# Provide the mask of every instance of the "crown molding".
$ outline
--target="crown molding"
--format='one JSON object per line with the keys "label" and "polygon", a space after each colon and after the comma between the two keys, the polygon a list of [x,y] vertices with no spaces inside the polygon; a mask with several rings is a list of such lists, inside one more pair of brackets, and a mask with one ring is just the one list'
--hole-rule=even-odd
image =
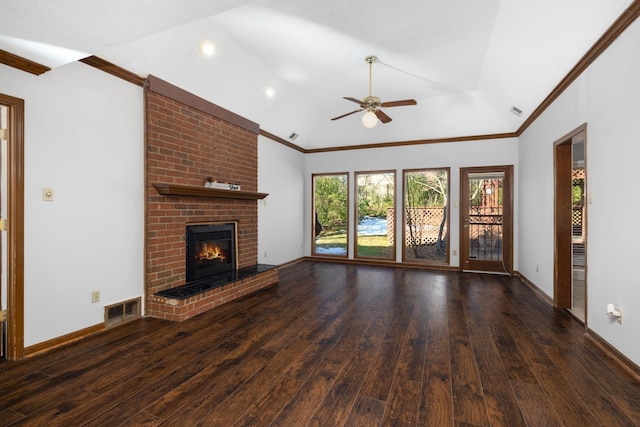
{"label": "crown molding", "polygon": [[260,129],[260,135],[279,143],[293,149],[302,153],[307,153],[307,150],[299,146],[284,139],[266,131],[262,129]]}
{"label": "crown molding", "polygon": [[46,66],[3,50],[0,50],[0,63],[4,64],[11,67],[36,75],[40,75],[46,72],[51,70],[51,68]]}
{"label": "crown molding", "polygon": [[519,136],[514,132],[510,132],[508,133],[490,134],[440,138],[403,141],[377,143],[343,146],[339,146],[305,150],[305,153],[316,153],[340,151],[356,150],[361,149],[379,148],[396,147],[442,143],[463,142],[496,139],[513,138]]}
{"label": "crown molding", "polygon": [[141,77],[136,74],[114,64],[96,56],[90,56],[79,60],[81,62],[96,68],[102,71],[117,77],[141,87],[144,87],[145,82],[145,78]]}

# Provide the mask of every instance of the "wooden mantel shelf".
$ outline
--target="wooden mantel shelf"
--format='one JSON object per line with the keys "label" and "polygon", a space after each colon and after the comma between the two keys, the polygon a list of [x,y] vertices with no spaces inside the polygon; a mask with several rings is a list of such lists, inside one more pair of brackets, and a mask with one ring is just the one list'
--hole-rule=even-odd
{"label": "wooden mantel shelf", "polygon": [[158,183],[154,183],[153,186],[160,195],[169,196],[179,196],[202,197],[216,198],[235,199],[254,200],[263,199],[268,196],[268,193],[263,193],[235,190],[229,190],[209,188],[198,186]]}

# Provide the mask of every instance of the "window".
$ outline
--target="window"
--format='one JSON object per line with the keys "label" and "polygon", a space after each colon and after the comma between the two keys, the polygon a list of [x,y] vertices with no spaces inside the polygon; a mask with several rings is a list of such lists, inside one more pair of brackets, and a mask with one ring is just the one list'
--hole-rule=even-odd
{"label": "window", "polygon": [[419,262],[439,264],[448,264],[448,182],[449,168],[441,169],[404,170],[403,260],[410,262]]}
{"label": "window", "polygon": [[313,228],[314,235],[312,251],[313,255],[334,256],[347,256],[348,240],[348,190],[349,186],[348,173],[338,173],[334,174],[313,175],[313,205],[314,209]]}
{"label": "window", "polygon": [[382,171],[380,172],[355,172],[357,185],[356,192],[356,215],[357,219],[356,228],[356,257],[366,257],[395,260],[395,171]]}

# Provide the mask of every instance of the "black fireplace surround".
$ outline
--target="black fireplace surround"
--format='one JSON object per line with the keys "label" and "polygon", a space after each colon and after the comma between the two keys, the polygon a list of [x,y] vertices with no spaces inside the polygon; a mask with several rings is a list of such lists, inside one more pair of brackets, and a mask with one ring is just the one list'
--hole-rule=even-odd
{"label": "black fireplace surround", "polygon": [[217,224],[197,225],[187,226],[186,233],[186,281],[187,283],[208,277],[236,270],[235,223],[228,223],[226,224]]}
{"label": "black fireplace surround", "polygon": [[259,264],[243,268],[237,268],[236,237],[236,223],[231,223],[219,224],[188,225],[186,229],[186,284],[158,292],[153,295],[179,299],[184,299],[230,283],[248,278],[275,268],[275,265]]}

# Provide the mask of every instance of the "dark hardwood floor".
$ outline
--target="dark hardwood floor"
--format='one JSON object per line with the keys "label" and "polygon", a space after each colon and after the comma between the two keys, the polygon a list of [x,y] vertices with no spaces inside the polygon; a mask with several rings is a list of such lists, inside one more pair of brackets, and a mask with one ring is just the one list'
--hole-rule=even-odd
{"label": "dark hardwood floor", "polygon": [[470,273],[436,272],[398,268],[347,265],[305,261],[282,269],[278,285],[179,324],[156,319],[141,319],[55,351],[25,361],[0,363],[0,425],[67,426],[71,425],[114,426],[160,425],[165,426],[331,426],[335,425],[366,426],[424,425],[441,426],[631,426],[640,424],[640,383],[615,364],[584,336],[584,328],[565,312],[554,309],[514,278]]}

